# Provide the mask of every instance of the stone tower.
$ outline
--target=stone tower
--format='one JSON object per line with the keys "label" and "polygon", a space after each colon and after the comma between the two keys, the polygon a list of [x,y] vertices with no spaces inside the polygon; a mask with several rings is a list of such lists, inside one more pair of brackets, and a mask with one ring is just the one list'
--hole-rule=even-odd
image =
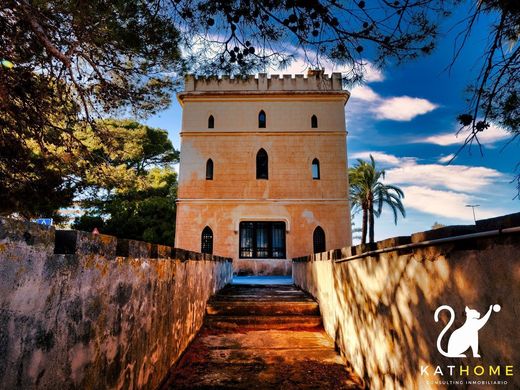
{"label": "stone tower", "polygon": [[181,151],[175,243],[176,247],[234,258],[235,273],[242,274],[286,275],[291,273],[291,258],[346,246],[351,244],[351,229],[348,194],[345,117],[344,108],[350,94],[343,90],[340,73],[333,73],[332,77],[314,70],[307,75],[283,76],[261,74],[257,77],[237,78],[196,78],[189,75],[185,81],[185,90],[177,95],[183,110],[181,137]]}

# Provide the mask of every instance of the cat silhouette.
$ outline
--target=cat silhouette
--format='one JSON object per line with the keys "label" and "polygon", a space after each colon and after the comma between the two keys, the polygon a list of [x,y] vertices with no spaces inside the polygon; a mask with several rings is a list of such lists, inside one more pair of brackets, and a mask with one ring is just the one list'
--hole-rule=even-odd
{"label": "cat silhouette", "polygon": [[435,322],[438,322],[439,313],[443,310],[448,310],[450,314],[450,318],[448,323],[438,336],[437,343],[437,350],[444,356],[454,358],[458,358],[467,357],[464,353],[470,348],[472,349],[473,357],[480,357],[478,350],[479,341],[478,340],[478,332],[488,321],[493,310],[497,311],[501,310],[499,305],[491,305],[484,317],[480,318],[480,313],[476,310],[465,307],[466,321],[461,327],[453,331],[449,338],[447,351],[444,351],[441,346],[441,340],[445,334],[452,325],[455,319],[455,314],[453,308],[447,305],[442,305],[436,309],[434,316]]}

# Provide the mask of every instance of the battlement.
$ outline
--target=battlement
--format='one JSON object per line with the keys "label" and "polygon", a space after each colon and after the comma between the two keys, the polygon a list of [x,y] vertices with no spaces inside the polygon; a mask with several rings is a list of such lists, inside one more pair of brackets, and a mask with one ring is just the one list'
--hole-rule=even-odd
{"label": "battlement", "polygon": [[184,92],[246,92],[253,91],[257,92],[280,91],[317,91],[321,92],[332,91],[342,91],[342,80],[341,73],[333,73],[330,76],[322,71],[310,71],[307,75],[299,74],[294,75],[288,74],[281,75],[275,74],[268,76],[267,73],[259,73],[258,76],[251,75],[233,78],[229,76],[217,77],[219,76],[199,77],[192,75],[185,76],[185,85]]}

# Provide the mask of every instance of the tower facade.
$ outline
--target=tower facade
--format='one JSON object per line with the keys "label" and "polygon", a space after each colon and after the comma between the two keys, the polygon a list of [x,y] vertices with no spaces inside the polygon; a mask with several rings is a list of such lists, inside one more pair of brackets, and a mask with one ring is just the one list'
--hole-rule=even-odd
{"label": "tower facade", "polygon": [[175,245],[179,248],[232,257],[236,274],[287,275],[291,273],[291,258],[346,246],[351,244],[351,226],[348,199],[348,184],[344,106],[350,94],[342,89],[341,74],[333,73],[331,77],[320,72],[311,72],[306,78],[302,75],[267,76],[262,74],[245,78],[198,78],[189,75],[185,81],[185,90],[177,95],[183,108],[179,181]]}

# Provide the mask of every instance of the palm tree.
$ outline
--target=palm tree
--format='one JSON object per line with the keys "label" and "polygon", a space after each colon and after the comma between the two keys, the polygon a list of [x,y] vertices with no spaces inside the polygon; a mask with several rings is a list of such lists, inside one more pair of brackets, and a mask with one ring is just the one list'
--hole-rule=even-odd
{"label": "palm tree", "polygon": [[383,184],[380,180],[384,179],[385,175],[385,170],[377,170],[373,156],[370,154],[370,162],[359,159],[354,167],[349,169],[350,200],[354,210],[362,210],[363,214],[362,219],[362,243],[365,244],[367,236],[367,227],[369,231],[369,242],[374,243],[374,216],[379,217],[382,211],[384,205],[389,206],[393,213],[394,217],[394,223],[397,225],[398,213],[405,217],[406,213],[401,200],[404,196],[403,190],[395,186]]}

